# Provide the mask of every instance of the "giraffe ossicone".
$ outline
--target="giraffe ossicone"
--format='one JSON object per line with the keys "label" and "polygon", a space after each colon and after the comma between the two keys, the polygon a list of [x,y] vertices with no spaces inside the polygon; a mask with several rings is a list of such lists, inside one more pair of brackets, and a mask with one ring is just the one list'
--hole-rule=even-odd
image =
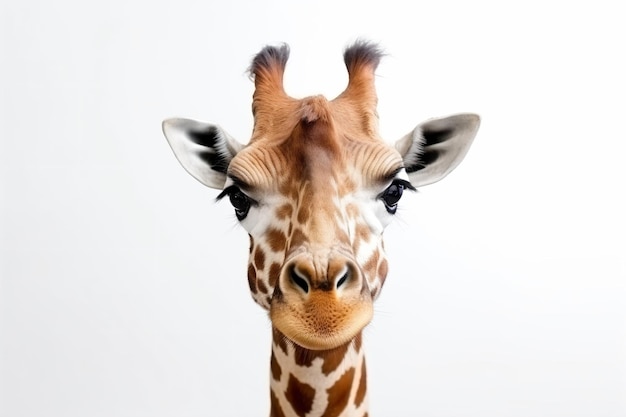
{"label": "giraffe ossicone", "polygon": [[427,120],[393,144],[386,143],[378,133],[377,98],[374,82],[375,71],[383,54],[377,45],[359,40],[344,51],[344,59],[350,77],[346,89],[331,101],[319,95],[298,99],[288,96],[283,87],[283,75],[289,54],[287,45],[265,47],[254,57],[250,69],[255,85],[252,107],[255,127],[247,144],[240,143],[218,125],[185,119],[170,119],[163,122],[163,131],[178,160],[188,172],[206,186],[222,190],[217,199],[228,198],[240,223],[250,236],[250,253],[247,276],[252,298],[269,313],[273,328],[270,381],[270,416],[365,416],[368,412],[365,363],[360,334],[373,317],[373,303],[378,296],[387,276],[388,266],[382,239],[384,229],[393,218],[404,191],[440,181],[459,164],[469,149],[480,124],[478,115],[467,113]]}

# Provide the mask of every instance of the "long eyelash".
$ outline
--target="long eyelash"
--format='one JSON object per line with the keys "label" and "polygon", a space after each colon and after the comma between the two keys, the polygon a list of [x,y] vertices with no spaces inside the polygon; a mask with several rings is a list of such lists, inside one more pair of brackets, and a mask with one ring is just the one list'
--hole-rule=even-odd
{"label": "long eyelash", "polygon": [[221,200],[222,199],[226,196],[239,189],[236,185],[231,185],[223,190],[216,198],[216,202]]}
{"label": "long eyelash", "polygon": [[[223,190],[216,198],[215,201],[217,202],[234,192],[238,191],[241,192],[241,189],[236,185],[231,185]],[[249,201],[251,206],[258,206],[259,202],[246,195]]]}
{"label": "long eyelash", "polygon": [[392,183],[395,184],[401,185],[406,189],[408,189],[412,191],[417,191],[417,190],[409,181],[401,179],[394,179]]}

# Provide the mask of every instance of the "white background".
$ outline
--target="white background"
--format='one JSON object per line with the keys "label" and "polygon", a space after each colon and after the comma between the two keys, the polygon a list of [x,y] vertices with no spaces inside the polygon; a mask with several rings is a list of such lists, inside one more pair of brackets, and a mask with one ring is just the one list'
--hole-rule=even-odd
{"label": "white background", "polygon": [[321,93],[331,98],[342,91],[348,78],[342,62],[342,49],[359,36],[380,42],[389,54],[379,68],[377,81],[382,135],[393,142],[426,118],[458,112],[478,112],[484,121],[466,160],[444,181],[405,198],[396,222],[385,233],[392,268],[371,326],[365,332],[372,416],[561,416],[626,417],[626,223],[624,219],[626,82],[624,13],[615,2],[524,2],[268,1],[44,1],[3,1],[1,8],[0,231],[1,417],[265,416],[269,409],[270,324],[263,311],[250,300],[245,276],[248,240],[227,202],[213,203],[217,192],[203,187],[180,168],[159,129],[162,119],[179,116],[217,122],[245,143],[251,131],[251,84],[245,72],[251,58],[266,43],[289,42],[292,52],[285,78],[287,92],[297,97]]}

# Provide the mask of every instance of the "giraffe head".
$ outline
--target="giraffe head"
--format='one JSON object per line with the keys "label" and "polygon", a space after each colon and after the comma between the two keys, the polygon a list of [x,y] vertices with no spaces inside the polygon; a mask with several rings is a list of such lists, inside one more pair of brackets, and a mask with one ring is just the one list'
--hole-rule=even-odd
{"label": "giraffe head", "polygon": [[440,180],[456,167],[465,155],[478,129],[479,117],[472,114],[462,114],[426,121],[391,146],[379,136],[374,83],[375,71],[383,54],[377,46],[366,42],[358,42],[345,50],[344,59],[350,77],[346,89],[331,101],[319,95],[296,100],[285,93],[282,80],[289,53],[287,45],[265,48],[253,58],[250,69],[255,85],[252,107],[254,128],[247,146],[238,142],[217,125],[184,119],[168,119],[163,124],[163,130],[177,158],[190,174],[207,186],[222,190],[217,199],[228,198],[240,223],[250,236],[250,255],[247,276],[253,299],[268,311],[275,329],[295,344],[309,350],[329,350],[350,342],[372,319],[374,301],[379,294],[387,275],[388,266],[382,242],[383,230],[392,220],[403,193]]}

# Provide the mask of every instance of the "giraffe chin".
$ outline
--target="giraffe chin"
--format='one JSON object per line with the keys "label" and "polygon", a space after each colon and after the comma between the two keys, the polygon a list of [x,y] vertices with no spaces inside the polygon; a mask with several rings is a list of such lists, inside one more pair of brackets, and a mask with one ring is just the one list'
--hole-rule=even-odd
{"label": "giraffe chin", "polygon": [[373,306],[371,302],[362,302],[350,307],[350,313],[342,320],[338,320],[327,312],[316,316],[312,311],[305,315],[295,314],[291,307],[272,304],[270,311],[270,318],[274,327],[292,342],[305,349],[318,351],[334,349],[348,343],[354,339],[373,318]]}

